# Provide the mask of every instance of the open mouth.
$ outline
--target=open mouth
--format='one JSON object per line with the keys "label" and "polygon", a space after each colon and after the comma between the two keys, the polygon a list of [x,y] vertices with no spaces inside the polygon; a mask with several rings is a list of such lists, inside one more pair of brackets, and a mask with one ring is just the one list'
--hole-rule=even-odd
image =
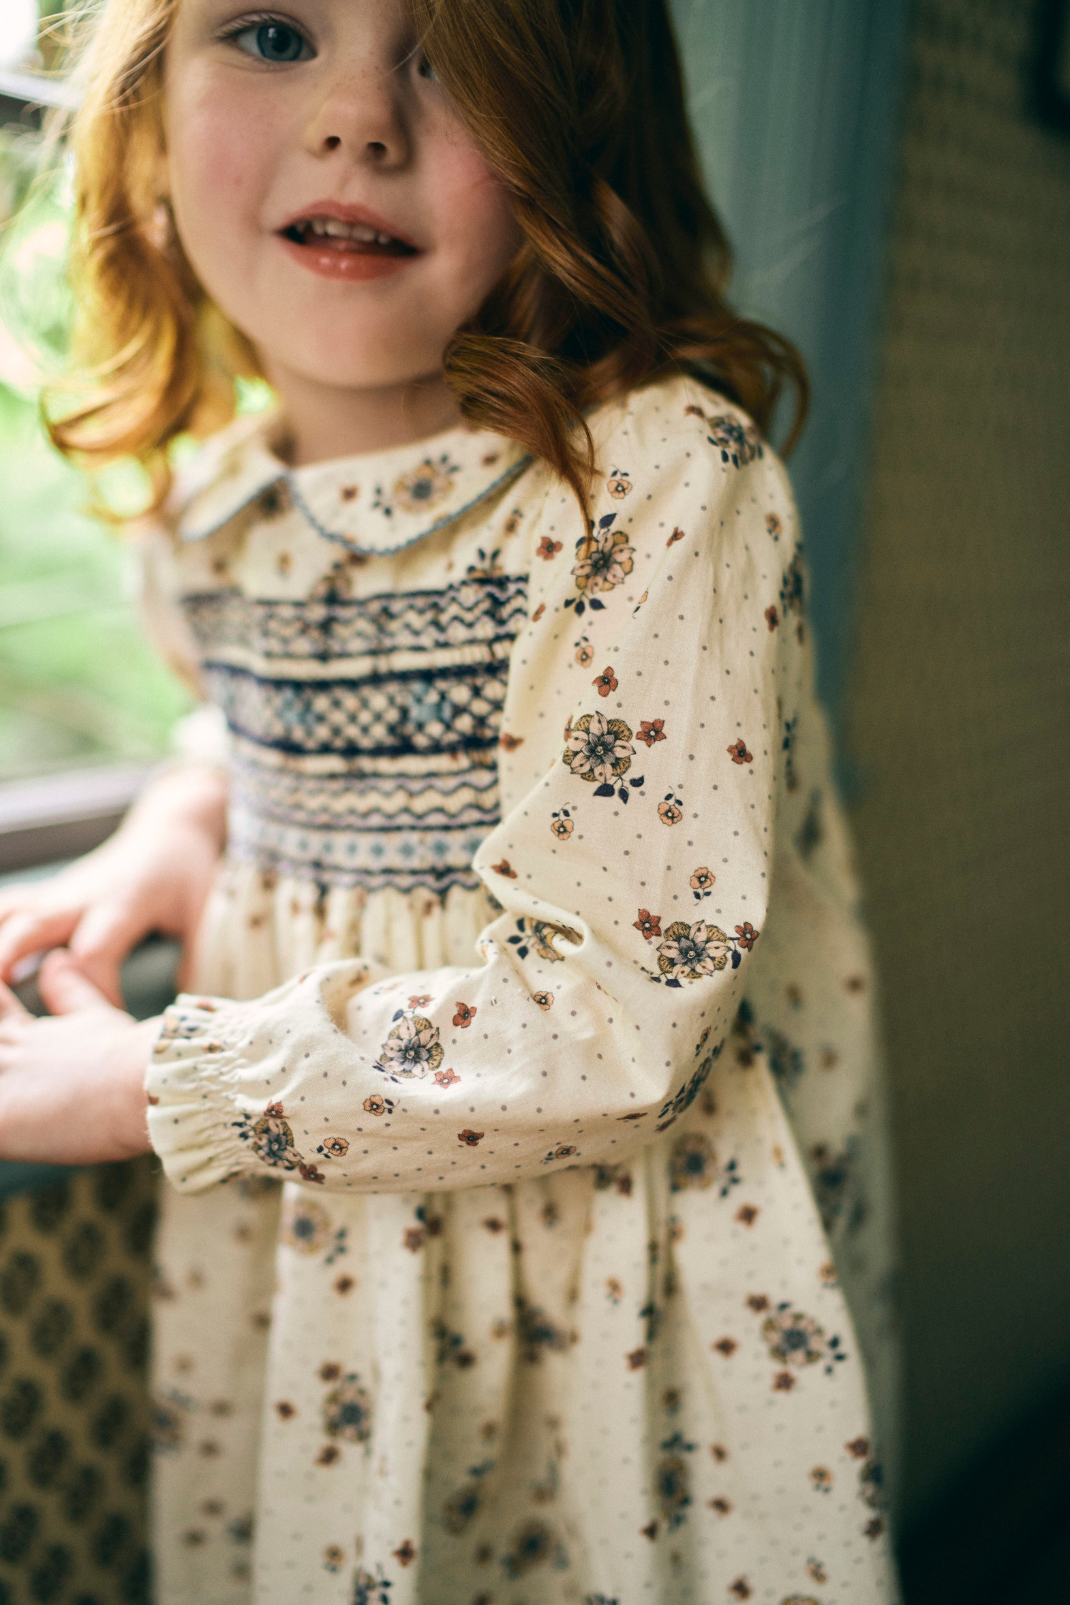
{"label": "open mouth", "polygon": [[280,231],[282,237],[299,246],[335,252],[341,255],[354,255],[410,257],[418,254],[417,248],[404,241],[365,224],[343,221],[335,218],[314,216],[297,220]]}

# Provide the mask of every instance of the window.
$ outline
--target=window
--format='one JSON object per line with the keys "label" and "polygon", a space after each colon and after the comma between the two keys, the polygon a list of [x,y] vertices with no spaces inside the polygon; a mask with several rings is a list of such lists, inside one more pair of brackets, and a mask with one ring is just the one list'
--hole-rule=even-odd
{"label": "window", "polygon": [[[188,707],[188,698],[142,637],[134,614],[122,536],[88,510],[92,495],[85,479],[50,447],[38,417],[40,385],[61,357],[70,305],[64,274],[68,203],[62,174],[42,191],[31,185],[41,144],[39,101],[62,99],[65,86],[33,75],[50,60],[48,30],[35,34],[31,0],[5,0],[0,9],[0,873],[39,856],[26,834],[37,820],[48,827],[39,844],[41,851],[81,850],[106,833],[147,767],[166,752],[173,722]],[[57,824],[76,818],[95,821],[79,835],[56,835]]]}

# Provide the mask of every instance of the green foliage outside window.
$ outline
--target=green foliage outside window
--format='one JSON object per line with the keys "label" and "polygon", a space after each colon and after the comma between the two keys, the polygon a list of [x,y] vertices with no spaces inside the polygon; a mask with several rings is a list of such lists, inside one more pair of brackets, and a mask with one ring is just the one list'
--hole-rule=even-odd
{"label": "green foliage outside window", "polygon": [[[63,269],[68,204],[62,174],[47,190],[32,190],[40,136],[17,124],[0,129],[0,588],[0,781],[108,762],[150,760],[166,751],[173,722],[188,707],[188,697],[141,637],[129,593],[127,555],[121,535],[88,511],[94,495],[86,480],[51,448],[38,421],[39,384],[60,366],[71,301]],[[132,469],[103,488],[114,505],[137,495],[137,473]]]}

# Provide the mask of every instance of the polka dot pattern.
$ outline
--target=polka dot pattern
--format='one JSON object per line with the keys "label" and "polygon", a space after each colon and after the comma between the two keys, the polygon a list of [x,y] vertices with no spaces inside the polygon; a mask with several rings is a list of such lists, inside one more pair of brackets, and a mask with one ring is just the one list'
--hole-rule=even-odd
{"label": "polka dot pattern", "polygon": [[[585,523],[572,496],[538,463],[473,494],[482,437],[455,430],[413,454],[455,465],[469,498],[455,519],[397,550],[372,552],[359,485],[389,476],[366,458],[316,468],[321,505],[335,476],[360,560],[345,571],[348,640],[374,613],[378,675],[420,674],[420,707],[439,706],[433,687],[503,650],[456,598],[491,578],[527,604],[515,627],[492,751],[496,815],[470,859],[475,884],[396,878],[376,885],[342,874],[337,830],[321,876],[254,855],[228,863],[207,919],[195,992],[168,1011],[149,1075],[152,1137],[172,1184],[161,1241],[159,1535],[163,1600],[296,1601],[472,1604],[816,1599],[834,1605],[894,1598],[860,1347],[878,1400],[889,1392],[887,1203],[868,953],[809,664],[803,559],[784,470],[742,413],[686,380],[671,380],[602,410],[592,419],[599,466]],[[279,617],[302,640],[339,552],[302,514],[300,497],[232,517],[187,544],[162,534],[154,568],[164,607],[221,586],[271,637],[243,636],[241,673],[272,681],[264,737],[294,797],[311,771],[307,742],[278,745],[280,696]],[[446,740],[425,719],[418,736],[367,749],[359,770],[385,819],[391,796],[441,782]],[[412,597],[441,597],[461,622],[418,664],[381,621],[412,617]],[[290,657],[287,684],[363,683],[363,659]],[[233,1521],[256,1528],[251,1563],[234,1551]],[[324,738],[317,775],[342,762],[336,738]],[[256,728],[232,735],[237,762]],[[427,840],[412,824],[413,865]]]}

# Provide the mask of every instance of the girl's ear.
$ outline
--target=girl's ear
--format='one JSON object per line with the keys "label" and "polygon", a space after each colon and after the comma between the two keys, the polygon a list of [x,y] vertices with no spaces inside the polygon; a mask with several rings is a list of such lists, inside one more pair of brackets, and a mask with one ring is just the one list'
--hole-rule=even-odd
{"label": "girl's ear", "polygon": [[145,232],[152,246],[163,253],[174,238],[174,224],[169,195],[162,195],[157,200],[154,207],[151,222]]}

